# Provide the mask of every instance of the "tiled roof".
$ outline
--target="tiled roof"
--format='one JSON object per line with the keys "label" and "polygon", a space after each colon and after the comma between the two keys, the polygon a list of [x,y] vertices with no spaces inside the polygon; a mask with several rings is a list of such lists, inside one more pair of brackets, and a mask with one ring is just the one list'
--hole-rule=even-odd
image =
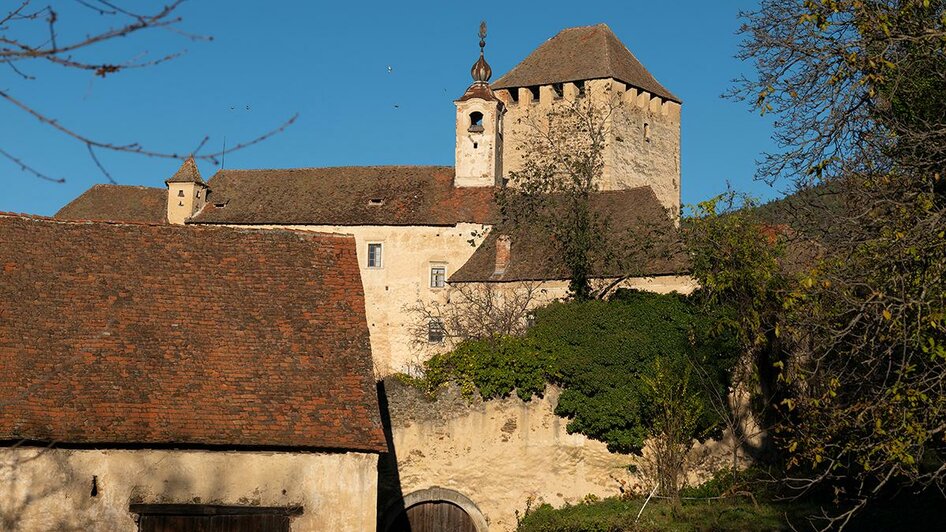
{"label": "tiled roof", "polygon": [[[685,274],[688,270],[689,264],[674,225],[648,186],[626,190],[597,192],[592,199],[592,208],[608,220],[607,235],[608,241],[607,248],[616,255],[615,260],[593,264],[592,277],[606,278],[630,275],[635,277]],[[501,226],[494,228],[465,264],[450,277],[449,282],[466,282],[548,280],[563,280],[568,278],[568,270],[555,254],[547,236],[540,231],[507,231]],[[503,271],[496,272],[496,247],[498,235],[509,234],[510,250],[508,263]]]}
{"label": "tiled roof", "polygon": [[66,205],[56,213],[55,217],[60,219],[83,220],[101,220],[152,223],[167,223],[167,189],[136,186],[128,186],[104,184],[96,184]]}
{"label": "tiled roof", "polygon": [[273,170],[220,170],[209,181],[211,192],[206,207],[187,223],[269,224],[383,225],[454,225],[460,222],[493,223],[497,217],[492,187],[454,188],[454,168],[431,166],[378,166],[369,167],[306,168]]}
{"label": "tiled roof", "polygon": [[181,166],[172,177],[166,180],[165,183],[192,183],[205,184],[196,165],[196,163],[193,157],[189,157],[183,162]]}
{"label": "tiled roof", "polygon": [[385,450],[372,365],[362,289],[353,237],[297,232],[111,223],[73,222],[0,214],[0,440],[25,440],[79,444],[192,445],[267,448],[345,449],[375,452]]}
{"label": "tiled roof", "polygon": [[541,45],[510,71],[493,83],[493,89],[525,87],[592,79],[613,78],[626,84],[676,102],[682,101],[657,81],[604,23],[598,25],[565,29]]}

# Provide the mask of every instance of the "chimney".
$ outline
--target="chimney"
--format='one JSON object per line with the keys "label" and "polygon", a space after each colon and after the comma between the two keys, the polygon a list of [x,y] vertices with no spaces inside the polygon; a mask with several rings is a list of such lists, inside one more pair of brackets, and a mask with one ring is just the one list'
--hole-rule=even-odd
{"label": "chimney", "polygon": [[499,276],[504,274],[509,264],[511,253],[511,241],[509,235],[501,235],[497,238],[496,245],[496,250],[494,276]]}

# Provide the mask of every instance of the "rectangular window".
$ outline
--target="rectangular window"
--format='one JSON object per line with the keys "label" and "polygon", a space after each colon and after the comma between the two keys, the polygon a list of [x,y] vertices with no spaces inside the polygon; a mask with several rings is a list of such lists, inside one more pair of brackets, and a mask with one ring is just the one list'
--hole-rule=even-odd
{"label": "rectangular window", "polygon": [[446,266],[432,266],[430,270],[430,288],[442,288],[445,286],[446,274]]}
{"label": "rectangular window", "polygon": [[382,243],[369,243],[367,249],[367,268],[382,268]]}
{"label": "rectangular window", "polygon": [[442,321],[438,319],[433,319],[428,322],[428,341],[431,343],[443,343],[445,336],[445,329]]}

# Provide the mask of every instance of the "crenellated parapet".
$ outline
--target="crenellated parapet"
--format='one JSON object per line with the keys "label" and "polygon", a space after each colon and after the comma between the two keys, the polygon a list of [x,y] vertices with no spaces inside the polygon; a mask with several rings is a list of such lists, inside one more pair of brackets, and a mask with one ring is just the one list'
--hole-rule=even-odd
{"label": "crenellated parapet", "polygon": [[587,97],[606,105],[610,103],[616,106],[626,106],[630,109],[637,109],[648,114],[654,120],[659,120],[671,124],[679,124],[681,116],[681,104],[676,101],[653,94],[645,90],[630,86],[612,78],[558,83],[552,84],[494,90],[495,96],[501,100],[509,112],[530,113],[535,108],[541,108],[547,113],[552,106],[563,101],[572,102]]}

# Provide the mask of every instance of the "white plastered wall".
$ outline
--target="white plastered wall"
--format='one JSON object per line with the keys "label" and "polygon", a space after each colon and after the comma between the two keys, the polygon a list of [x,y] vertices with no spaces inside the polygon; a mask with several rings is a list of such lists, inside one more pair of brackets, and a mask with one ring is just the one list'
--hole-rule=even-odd
{"label": "white plastered wall", "polygon": [[[137,532],[136,515],[129,511],[129,504],[210,504],[244,506],[302,507],[304,513],[291,519],[293,532],[314,531],[362,532],[374,529],[376,519],[378,455],[361,453],[316,453],[155,450],[81,450],[20,447],[0,449],[0,529],[7,531],[74,531]],[[97,495],[91,496],[93,475],[96,479]]]}

